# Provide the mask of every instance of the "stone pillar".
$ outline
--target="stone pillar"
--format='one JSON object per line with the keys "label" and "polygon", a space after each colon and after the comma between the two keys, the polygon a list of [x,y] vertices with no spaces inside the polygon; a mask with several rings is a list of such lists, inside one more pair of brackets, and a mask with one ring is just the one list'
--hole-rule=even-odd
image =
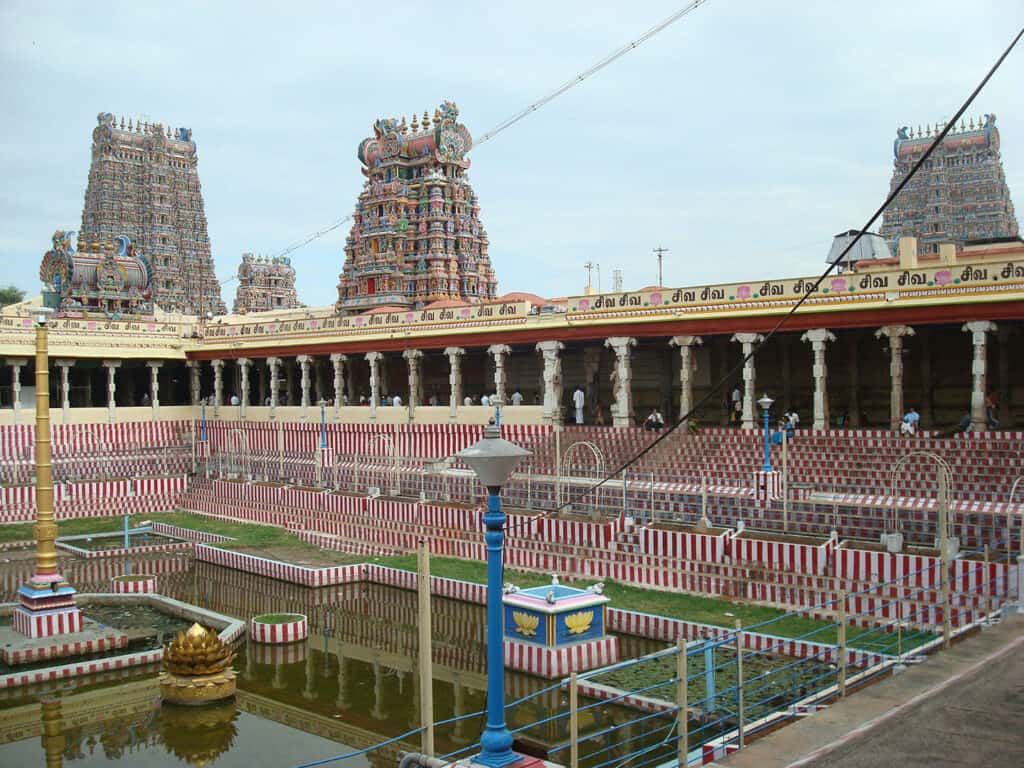
{"label": "stone pillar", "polygon": [[301,393],[300,397],[301,413],[301,418],[305,421],[310,401],[310,365],[313,359],[308,355],[299,355],[296,360],[300,366],[301,374]]}
{"label": "stone pillar", "polygon": [[494,380],[495,388],[494,392],[499,404],[507,404],[506,389],[505,364],[505,356],[511,353],[511,349],[508,345],[502,344],[498,344],[489,346],[488,351],[493,357],[494,363]]}
{"label": "stone pillar", "polygon": [[987,321],[974,321],[963,324],[962,330],[972,334],[973,351],[971,404],[970,411],[972,431],[986,431],[988,426],[985,403],[987,380],[987,338],[986,334],[999,330],[994,322]]}
{"label": "stone pillar", "polygon": [[615,352],[616,360],[612,375],[614,399],[611,409],[613,427],[624,427],[631,426],[633,422],[631,390],[631,348],[637,345],[636,339],[631,337],[610,337],[605,340],[605,346],[610,348]]}
{"label": "stone pillar", "polygon": [[270,418],[274,417],[276,409],[278,405],[280,385],[279,378],[279,372],[282,360],[276,357],[269,357],[266,361],[269,369],[270,377]]}
{"label": "stone pillar", "polygon": [[154,421],[159,420],[159,380],[158,376],[159,370],[163,363],[162,361],[147,361],[146,365],[150,368],[151,373],[150,378],[150,385],[151,407],[152,417]]}
{"label": "stone pillar", "polygon": [[812,374],[814,382],[813,411],[813,430],[818,431],[828,430],[829,425],[829,408],[827,384],[826,344],[836,338],[828,329],[813,329],[806,332],[801,336],[801,341],[811,342],[813,361]]}
{"label": "stone pillar", "polygon": [[285,378],[285,393],[286,395],[285,402],[288,406],[292,405],[294,400],[293,396],[294,390],[294,372],[295,364],[294,360],[290,361],[285,360],[283,363]]}
{"label": "stone pillar", "polygon": [[594,409],[599,404],[600,396],[600,387],[599,376],[602,348],[597,346],[586,346],[583,350],[584,390],[586,402]]}
{"label": "stone pillar", "polygon": [[68,424],[70,415],[69,413],[70,407],[70,388],[69,375],[70,369],[76,361],[68,359],[59,359],[54,362],[61,370],[61,399],[63,423]]}
{"label": "stone pillar", "polygon": [[249,375],[251,360],[247,358],[239,358],[236,362],[240,377],[239,410],[239,417],[244,420],[247,416],[247,411],[249,404]]}
{"label": "stone pillar", "polygon": [[371,421],[375,421],[380,397],[380,391],[379,368],[382,357],[382,353],[376,352],[370,352],[365,354],[365,358],[369,365],[369,379],[370,387],[369,406],[370,410],[369,417]]}
{"label": "stone pillar", "polygon": [[215,359],[211,361],[214,372],[214,391],[213,395],[214,399],[213,403],[215,416],[219,414],[219,409],[223,402],[223,375],[224,361],[220,359]]}
{"label": "stone pillar", "polygon": [[334,393],[334,420],[340,420],[340,409],[344,394],[344,366],[347,356],[340,353],[331,353],[330,358],[333,367],[334,379],[333,383]]}
{"label": "stone pillar", "polygon": [[562,381],[560,351],[565,348],[563,343],[551,340],[537,343],[536,348],[543,356],[544,363],[543,374],[544,391],[543,400],[543,423],[547,425],[562,425],[562,391],[563,385]]}
{"label": "stone pillar", "polygon": [[680,384],[679,417],[681,418],[691,411],[693,405],[693,373],[696,369],[696,361],[692,354],[693,347],[702,345],[702,338],[698,336],[686,335],[688,336],[675,336],[670,339],[670,345],[678,347],[680,351]]}
{"label": "stone pillar", "polygon": [[121,365],[121,360],[103,360],[102,364],[107,370],[108,408],[108,421],[113,424],[116,419],[116,381],[115,377],[116,371]]}
{"label": "stone pillar", "polygon": [[761,334],[751,333],[737,333],[732,336],[731,340],[742,345],[743,355],[746,360],[743,369],[744,391],[742,405],[742,428],[755,428],[758,424],[758,419],[755,410],[755,394],[756,374],[755,361],[752,353],[755,343],[759,343],[764,338]]}
{"label": "stone pillar", "polygon": [[201,395],[200,369],[201,361],[193,360],[185,362],[189,372],[191,405],[198,406]]}
{"label": "stone pillar", "polygon": [[21,423],[21,411],[22,413],[20,371],[22,367],[26,366],[28,361],[27,358],[8,358],[4,361],[11,367],[11,379],[12,405],[14,413],[14,423]]}
{"label": "stone pillar", "polygon": [[465,349],[458,347],[449,347],[444,350],[444,354],[448,357],[450,366],[450,375],[449,379],[450,385],[449,421],[453,423],[457,421],[457,411],[462,399],[461,358],[465,353]]}
{"label": "stone pillar", "polygon": [[323,400],[326,400],[325,393],[322,359],[314,359],[313,367],[314,377],[314,389],[317,403]]}
{"label": "stone pillar", "polygon": [[419,350],[405,350],[402,357],[407,361],[408,373],[408,400],[407,405],[408,411],[408,415],[410,422],[414,417],[415,409],[418,403],[422,401],[422,395],[420,377],[420,363],[423,353]]}
{"label": "stone pillar", "polygon": [[912,327],[900,325],[880,327],[875,333],[876,338],[886,337],[888,341],[890,358],[890,429],[899,431],[904,409],[903,376],[903,337],[916,335]]}

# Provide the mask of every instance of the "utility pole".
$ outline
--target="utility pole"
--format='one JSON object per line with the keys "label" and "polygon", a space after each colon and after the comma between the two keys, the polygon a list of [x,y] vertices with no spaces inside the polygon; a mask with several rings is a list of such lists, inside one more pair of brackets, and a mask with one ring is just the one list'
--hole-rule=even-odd
{"label": "utility pole", "polygon": [[588,278],[587,287],[589,293],[592,288],[592,271],[595,265],[592,261],[587,261],[584,266],[588,273]]}
{"label": "utility pole", "polygon": [[658,281],[657,286],[662,287],[663,285],[663,269],[662,271],[663,254],[669,252],[669,249],[660,246],[652,250],[657,254],[658,268]]}

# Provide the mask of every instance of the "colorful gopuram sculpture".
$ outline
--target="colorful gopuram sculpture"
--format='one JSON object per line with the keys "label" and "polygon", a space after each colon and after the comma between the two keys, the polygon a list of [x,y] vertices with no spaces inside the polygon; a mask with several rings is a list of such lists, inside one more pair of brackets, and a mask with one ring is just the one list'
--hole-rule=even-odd
{"label": "colorful gopuram sculpture", "polygon": [[120,235],[126,236],[149,259],[152,270],[152,299],[162,310],[196,314],[221,314],[226,311],[215,274],[197,166],[196,146],[189,129],[179,128],[173,131],[158,123],[118,121],[109,113],[101,113],[93,133],[92,156],[82,218],[81,235],[84,243],[108,242]]}
{"label": "colorful gopuram sculpture", "polygon": [[151,290],[152,270],[149,259],[136,251],[135,247],[128,237],[121,235],[109,241],[87,245],[80,240],[76,247],[72,241],[76,233],[57,230],[52,237],[53,247],[44,256],[40,269],[40,279],[58,298],[60,312],[65,314],[94,311],[114,316],[122,314],[151,314],[153,310]]}
{"label": "colorful gopuram sculpture", "polygon": [[301,306],[298,300],[295,284],[295,271],[288,257],[277,257],[255,256],[250,253],[244,253],[238,271],[239,282],[233,307],[233,312],[257,312],[278,309],[289,309]]}
{"label": "colorful gopuram sculpture", "polygon": [[[999,132],[995,125],[996,115],[990,114],[976,121],[972,119],[953,129],[923,167],[897,197],[885,213],[880,233],[888,241],[894,254],[898,238],[904,236],[917,237],[919,254],[937,253],[939,244],[953,242],[961,249],[967,241],[1018,237],[1019,229],[1001,161]],[[894,170],[890,189],[895,189],[942,129],[939,125],[915,131],[906,127],[899,128],[894,145]]]}
{"label": "colorful gopuram sculpture", "polygon": [[432,119],[424,112],[421,123],[414,114],[410,125],[404,119],[377,119],[373,136],[362,141],[357,151],[367,180],[356,204],[351,231],[345,245],[346,260],[339,276],[337,310],[346,315],[377,307],[420,308],[434,301],[449,300],[473,303],[494,298],[497,284],[488,254],[488,237],[479,220],[479,204],[465,174],[471,163],[466,156],[473,142],[466,127],[459,122],[457,105],[447,101],[436,110]]}

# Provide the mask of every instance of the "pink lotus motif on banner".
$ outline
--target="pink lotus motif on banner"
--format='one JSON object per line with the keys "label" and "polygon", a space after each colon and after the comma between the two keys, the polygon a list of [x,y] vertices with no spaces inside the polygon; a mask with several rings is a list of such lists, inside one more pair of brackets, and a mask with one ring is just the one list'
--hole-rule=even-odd
{"label": "pink lotus motif on banner", "polygon": [[233,336],[238,334],[238,327],[236,326],[232,326],[229,330],[229,334]]}
{"label": "pink lotus motif on banner", "polygon": [[156,329],[156,325],[151,323],[146,325],[146,327],[148,331],[155,331]]}
{"label": "pink lotus motif on banner", "polygon": [[590,301],[587,299],[583,299],[578,302],[577,307],[578,311],[585,311],[589,309],[590,305]]}
{"label": "pink lotus motif on banner", "polygon": [[470,310],[467,308],[461,310],[461,317],[464,319],[469,319],[470,315]]}
{"label": "pink lotus motif on banner", "polygon": [[360,317],[356,317],[358,318],[355,318],[355,325],[358,326],[363,326],[365,322],[365,318]]}
{"label": "pink lotus motif on banner", "polygon": [[273,323],[268,326],[268,331],[271,333],[276,333],[278,330],[278,325],[275,323]]}
{"label": "pink lotus motif on banner", "polygon": [[846,280],[843,278],[839,278],[831,280],[831,290],[834,292],[840,292],[846,290]]}
{"label": "pink lotus motif on banner", "polygon": [[405,321],[408,322],[413,322],[414,318],[414,314],[412,313],[406,313],[405,316]]}
{"label": "pink lotus motif on banner", "polygon": [[742,299],[748,299],[752,296],[752,291],[749,285],[743,285],[738,287],[736,292],[737,298]]}
{"label": "pink lotus motif on banner", "polygon": [[661,293],[655,293],[650,296],[649,301],[650,306],[660,306],[663,302],[663,297]]}
{"label": "pink lotus motif on banner", "polygon": [[317,320],[314,319],[309,321],[308,326],[309,330],[317,330],[319,326],[319,324]]}
{"label": "pink lotus motif on banner", "polygon": [[94,331],[97,327],[97,323],[93,321],[91,321],[87,323],[87,330]]}
{"label": "pink lotus motif on banner", "polygon": [[32,326],[32,320],[28,318],[24,318],[22,321],[22,326],[27,328]]}
{"label": "pink lotus motif on banner", "polygon": [[935,273],[934,282],[938,285],[950,285],[952,282],[952,273],[948,270],[943,270]]}

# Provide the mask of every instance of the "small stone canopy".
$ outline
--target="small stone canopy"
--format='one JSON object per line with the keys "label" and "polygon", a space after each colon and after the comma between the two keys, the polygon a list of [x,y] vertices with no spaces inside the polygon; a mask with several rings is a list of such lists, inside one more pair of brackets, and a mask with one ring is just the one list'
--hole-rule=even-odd
{"label": "small stone canopy", "polygon": [[92,310],[114,313],[151,314],[153,309],[151,289],[152,281],[152,269],[148,258],[136,252],[128,236],[119,236],[105,243],[73,244],[74,233],[57,229],[52,238],[52,248],[45,253],[40,268],[40,280],[56,295],[61,310]]}

